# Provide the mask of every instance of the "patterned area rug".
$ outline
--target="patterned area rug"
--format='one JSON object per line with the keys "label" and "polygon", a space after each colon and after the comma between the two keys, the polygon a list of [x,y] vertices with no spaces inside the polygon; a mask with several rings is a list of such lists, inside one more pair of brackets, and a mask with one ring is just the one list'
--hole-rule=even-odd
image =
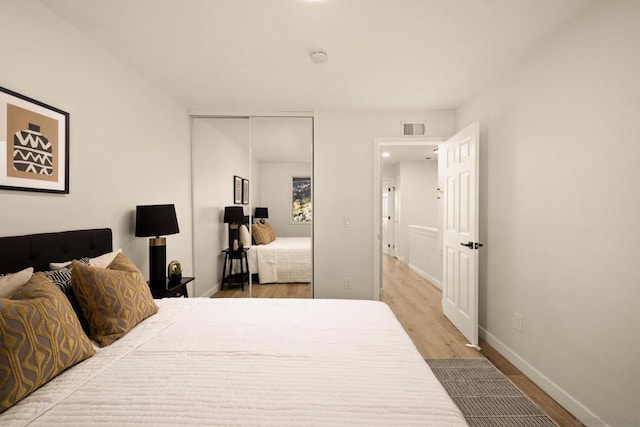
{"label": "patterned area rug", "polygon": [[461,411],[470,426],[549,427],[557,426],[543,411],[517,388],[514,384],[486,359],[482,358],[473,359],[426,359],[433,372]]}

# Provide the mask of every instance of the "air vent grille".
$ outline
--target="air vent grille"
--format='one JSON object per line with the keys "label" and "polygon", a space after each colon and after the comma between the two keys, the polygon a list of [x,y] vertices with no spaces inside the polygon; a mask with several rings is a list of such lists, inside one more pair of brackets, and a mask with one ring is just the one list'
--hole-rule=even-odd
{"label": "air vent grille", "polygon": [[402,122],[403,130],[403,136],[424,136],[426,132],[426,124],[423,122]]}

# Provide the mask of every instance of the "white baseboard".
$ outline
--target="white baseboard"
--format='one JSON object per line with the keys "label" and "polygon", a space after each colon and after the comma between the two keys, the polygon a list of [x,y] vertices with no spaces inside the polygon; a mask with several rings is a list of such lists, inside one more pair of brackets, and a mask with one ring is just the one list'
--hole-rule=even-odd
{"label": "white baseboard", "polygon": [[441,282],[426,272],[421,269],[410,263],[409,262],[408,267],[419,275],[433,284],[442,291],[443,287],[443,286]]}
{"label": "white baseboard", "polygon": [[220,285],[218,284],[211,288],[202,295],[199,297],[208,298],[209,298],[220,290]]}
{"label": "white baseboard", "polygon": [[608,427],[609,425],[605,423],[596,415],[529,363],[523,358],[512,350],[504,343],[483,328],[479,326],[479,336],[483,339],[497,351],[514,365],[531,380],[554,399],[568,411],[587,426],[600,427]]}

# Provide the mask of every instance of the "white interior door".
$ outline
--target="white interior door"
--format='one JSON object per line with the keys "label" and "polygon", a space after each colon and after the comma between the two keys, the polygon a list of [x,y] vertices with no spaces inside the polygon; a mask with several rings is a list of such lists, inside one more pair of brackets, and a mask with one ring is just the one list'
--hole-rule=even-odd
{"label": "white interior door", "polygon": [[382,203],[382,245],[383,251],[386,255],[390,255],[391,240],[390,235],[390,231],[392,234],[392,229],[390,226],[390,222],[391,218],[390,213],[390,195],[392,184],[391,180],[387,179],[383,180]]}
{"label": "white interior door", "polygon": [[399,178],[396,178],[396,181],[394,181],[394,185],[390,194],[391,199],[390,208],[390,213],[392,225],[391,238],[391,255],[397,258],[399,253],[398,245],[400,233],[400,187]]}
{"label": "white interior door", "polygon": [[451,138],[439,147],[439,178],[443,196],[443,312],[474,347],[478,345],[478,248],[482,245],[478,244],[479,222],[478,218],[479,158],[479,123],[475,122]]}

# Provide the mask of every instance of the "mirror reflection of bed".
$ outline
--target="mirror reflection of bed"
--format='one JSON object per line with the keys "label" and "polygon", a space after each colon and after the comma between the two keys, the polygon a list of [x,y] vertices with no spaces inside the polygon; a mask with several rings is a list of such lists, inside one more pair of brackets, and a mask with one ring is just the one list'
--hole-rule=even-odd
{"label": "mirror reflection of bed", "polygon": [[[311,218],[312,214],[310,199],[312,168],[311,163],[313,126],[312,117],[247,117],[198,117],[193,119],[193,161],[194,261],[198,296],[211,296],[216,298],[237,297],[278,298],[312,298]],[[232,187],[234,175],[249,180],[249,202],[242,205],[251,235],[251,246],[247,253],[251,275],[243,290],[240,284],[225,284],[221,291],[225,248],[229,248],[228,225],[223,222],[225,206],[236,206]],[[255,233],[263,224],[270,227],[275,240],[267,242],[256,242]],[[255,215],[256,208],[269,210],[265,219],[262,214]]]}

